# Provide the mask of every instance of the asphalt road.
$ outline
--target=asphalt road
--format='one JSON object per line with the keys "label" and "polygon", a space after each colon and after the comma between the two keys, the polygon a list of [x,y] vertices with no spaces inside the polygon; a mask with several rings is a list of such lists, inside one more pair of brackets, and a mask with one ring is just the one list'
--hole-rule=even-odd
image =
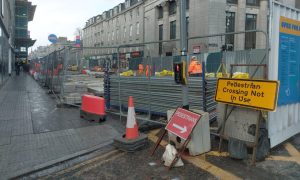
{"label": "asphalt road", "polygon": [[[153,142],[147,149],[133,153],[125,153],[118,150],[113,150],[89,160],[78,164],[62,171],[49,175],[43,179],[94,179],[115,180],[122,179],[129,180],[134,179],[136,180],[161,179],[182,180],[217,179],[299,179],[300,175],[300,159],[299,152],[295,143],[296,139],[300,138],[300,136],[296,136],[284,144],[273,149],[269,157],[264,162],[258,162],[255,167],[250,164],[250,160],[235,160],[230,158],[227,153],[221,153],[216,152],[216,147],[213,146],[212,152],[208,153],[204,156],[191,157],[187,156],[183,156],[184,167],[174,168],[169,171],[164,166],[161,161],[161,157],[163,153],[166,142],[162,142],[160,147],[153,157],[150,156],[150,149],[154,146]],[[155,141],[157,138],[156,132],[149,132],[149,139]]]}

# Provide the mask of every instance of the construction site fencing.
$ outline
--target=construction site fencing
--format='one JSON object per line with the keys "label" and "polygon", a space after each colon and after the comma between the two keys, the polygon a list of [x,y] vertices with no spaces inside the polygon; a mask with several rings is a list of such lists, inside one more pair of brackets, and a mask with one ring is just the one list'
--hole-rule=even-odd
{"label": "construction site fencing", "polygon": [[[65,49],[55,51],[44,57],[31,60],[30,65],[30,71],[34,78],[35,79],[43,86],[48,88],[49,89],[49,93],[52,93],[56,95],[60,94],[61,90],[61,86],[63,79],[63,70],[65,59]],[[59,99],[58,95],[57,98]]]}
{"label": "construction site fencing", "polygon": [[[260,33],[264,35],[264,31],[255,31],[229,33],[190,38],[188,42],[202,39],[198,42],[209,42],[217,46],[212,48],[207,47],[203,52],[195,53],[189,53],[185,56],[178,56],[182,53],[173,51],[172,56],[164,56],[154,57],[149,54],[155,54],[155,48],[160,47],[160,44],[164,44],[169,43],[173,44],[179,42],[176,40],[144,43],[144,44],[125,45],[118,47],[118,52],[124,52],[130,48],[142,47],[145,54],[143,58],[132,58],[124,59],[118,58],[118,63],[119,67],[118,74],[109,76],[105,78],[105,96],[108,109],[113,110],[122,117],[127,115],[127,105],[129,96],[133,96],[137,113],[137,118],[141,120],[162,124],[166,124],[167,111],[182,106],[182,89],[181,85],[176,84],[173,77],[173,63],[185,58],[188,64],[194,55],[202,65],[203,71],[202,77],[188,77],[188,93],[190,109],[202,110],[210,113],[210,121],[216,119],[216,107],[217,103],[214,100],[217,78],[221,75],[228,75],[230,64],[260,64],[265,63],[268,56],[268,42],[265,42],[265,47],[258,49],[247,49],[243,48],[239,49],[230,49],[222,47],[222,40],[228,35],[233,35],[235,36],[247,33]],[[260,69],[256,69],[252,67],[239,67],[233,72],[247,73],[251,76],[261,78],[263,73]],[[127,61],[127,66],[124,66],[124,61]],[[139,68],[143,66],[143,71]],[[220,68],[223,64],[224,69]],[[147,66],[150,67],[147,71]]]}
{"label": "construction site fencing", "polygon": [[[84,53],[91,50],[95,51],[104,48],[92,48],[88,47],[82,48],[77,48],[70,47],[55,51],[44,57],[37,59],[31,60],[31,70],[32,74],[36,80],[40,82],[41,85],[49,89],[49,92],[55,95],[58,103],[63,104],[74,106],[79,106],[81,102],[81,95],[89,93],[95,94],[99,96],[103,96],[103,88],[104,68],[106,64],[110,64],[111,59],[106,59],[102,63],[94,65],[90,62],[94,58],[88,58],[84,57]],[[96,54],[94,57],[97,62],[103,60],[98,57],[103,57],[103,54]],[[96,69],[95,67],[99,67]]]}
{"label": "construction site fencing", "polygon": [[[48,88],[58,99],[61,103],[73,105],[79,105],[81,101],[81,95],[85,93],[92,93],[100,96],[104,96],[106,100],[107,109],[114,113],[119,114],[120,118],[127,115],[127,105],[129,96],[134,96],[135,106],[138,114],[137,118],[149,122],[153,122],[163,124],[167,123],[166,119],[167,111],[182,106],[182,86],[175,83],[173,76],[173,66],[174,62],[178,62],[186,58],[188,66],[192,57],[195,56],[202,65],[203,73],[201,77],[188,77],[188,96],[191,109],[206,111],[210,113],[210,119],[213,120],[216,116],[216,103],[214,99],[217,78],[222,74],[222,76],[229,73],[230,64],[260,64],[265,63],[268,56],[268,42],[265,42],[265,47],[260,49],[231,48],[223,47],[227,35],[239,36],[247,32],[236,32],[234,33],[229,33],[189,38],[189,51],[187,55],[181,56],[181,52],[175,48],[179,39],[138,44],[130,44],[117,47],[98,47],[66,48],[62,50],[56,51],[36,61],[40,64],[40,72],[37,79]],[[259,78],[263,74],[260,70],[253,67],[238,67],[234,72],[248,73],[252,76]],[[201,51],[195,51],[192,42],[199,45]],[[254,30],[246,33],[260,33],[265,34],[264,32]],[[161,56],[153,56],[153,54],[159,54],[161,51]],[[132,49],[137,50],[132,53]],[[220,68],[223,64],[224,68]]]}

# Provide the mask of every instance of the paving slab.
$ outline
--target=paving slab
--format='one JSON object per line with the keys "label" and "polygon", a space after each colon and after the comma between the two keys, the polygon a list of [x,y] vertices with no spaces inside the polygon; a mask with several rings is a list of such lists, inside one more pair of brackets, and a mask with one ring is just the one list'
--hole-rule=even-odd
{"label": "paving slab", "polygon": [[80,155],[112,143],[114,137],[119,136],[119,132],[111,125],[103,123],[102,124],[89,122],[80,118],[79,113],[79,109],[73,108],[56,108],[56,100],[47,94],[47,90],[42,87],[28,75],[24,74],[17,77],[12,77],[7,82],[0,90],[0,179],[6,179],[14,177],[44,168],[51,165]]}
{"label": "paving slab", "polygon": [[5,179],[11,177],[17,176],[19,172],[30,167],[35,166],[67,156],[86,149],[101,145],[101,144],[106,145],[108,142],[111,143],[114,137],[118,135],[117,131],[109,125],[101,125],[97,126],[87,127],[82,128],[59,131],[40,134],[35,134],[23,136],[14,136],[10,144],[4,148],[3,155],[5,158],[0,160],[1,167],[0,168],[0,173],[2,176],[0,179]]}

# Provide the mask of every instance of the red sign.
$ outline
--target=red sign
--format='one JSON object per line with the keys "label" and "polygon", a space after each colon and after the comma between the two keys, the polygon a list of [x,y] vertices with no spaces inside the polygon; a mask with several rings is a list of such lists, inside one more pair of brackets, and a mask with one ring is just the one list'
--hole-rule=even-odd
{"label": "red sign", "polygon": [[126,54],[124,53],[119,53],[119,58],[121,59],[125,59],[126,58]]}
{"label": "red sign", "polygon": [[179,137],[185,140],[187,140],[189,136],[198,122],[201,117],[201,115],[192,112],[181,108],[178,108],[173,115],[170,120],[165,129],[173,133]]}
{"label": "red sign", "polygon": [[134,51],[136,52],[131,52],[131,56],[132,58],[141,57],[141,55],[140,51]]}
{"label": "red sign", "polygon": [[193,49],[193,53],[195,54],[199,54],[200,52],[200,46],[194,46]]}

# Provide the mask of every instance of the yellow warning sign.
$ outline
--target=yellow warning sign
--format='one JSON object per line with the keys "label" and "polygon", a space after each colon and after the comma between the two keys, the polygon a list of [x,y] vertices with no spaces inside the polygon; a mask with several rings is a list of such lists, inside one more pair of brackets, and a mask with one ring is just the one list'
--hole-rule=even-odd
{"label": "yellow warning sign", "polygon": [[223,78],[219,78],[218,80],[216,92],[215,101],[223,103],[251,108],[270,111],[275,111],[277,106],[277,102],[279,83],[278,81],[255,80],[235,79]]}

